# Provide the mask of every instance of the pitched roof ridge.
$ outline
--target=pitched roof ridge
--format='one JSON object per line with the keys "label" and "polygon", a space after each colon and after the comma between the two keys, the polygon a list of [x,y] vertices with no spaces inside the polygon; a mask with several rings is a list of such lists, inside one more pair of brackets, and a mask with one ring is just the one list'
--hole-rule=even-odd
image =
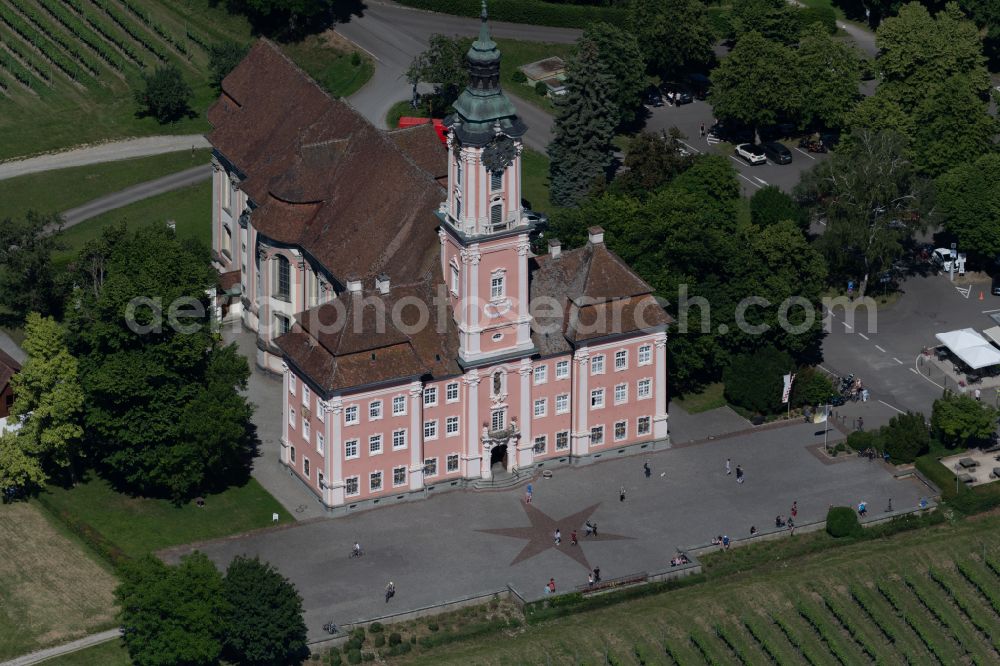
{"label": "pitched roof ridge", "polygon": [[[620,268],[626,271],[631,275],[646,288],[648,289],[648,293],[652,294],[654,290],[651,285],[647,282],[626,262],[603,243],[600,244],[604,251],[618,266]],[[635,296],[640,294],[631,294],[628,296]]]}

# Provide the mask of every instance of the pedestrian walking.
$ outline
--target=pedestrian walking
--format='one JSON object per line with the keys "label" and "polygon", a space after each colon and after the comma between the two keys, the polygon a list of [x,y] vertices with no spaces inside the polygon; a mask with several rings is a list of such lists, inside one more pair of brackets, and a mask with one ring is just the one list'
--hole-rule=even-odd
{"label": "pedestrian walking", "polygon": [[981,401],[981,390],[977,387],[974,392],[974,396],[976,401]]}
{"label": "pedestrian walking", "polygon": [[588,585],[589,587],[593,587],[595,581],[594,579],[594,575],[591,571],[588,574]]}
{"label": "pedestrian walking", "polygon": [[756,536],[757,532],[757,531],[756,527],[752,525],[750,529],[750,535],[751,537]]}
{"label": "pedestrian walking", "polygon": [[593,571],[595,582],[599,583],[601,581],[600,570],[600,566],[596,566]]}
{"label": "pedestrian walking", "polygon": [[706,131],[705,124],[703,121],[700,126],[700,135],[703,140],[706,136]]}
{"label": "pedestrian walking", "polygon": [[596,522],[595,521],[592,525],[593,532],[593,536],[597,537],[598,533],[598,527]]}
{"label": "pedestrian walking", "polygon": [[731,461],[728,457],[726,460],[725,466],[726,472],[727,475],[731,475],[732,472],[731,467]]}
{"label": "pedestrian walking", "polygon": [[571,533],[571,545],[573,546],[577,546],[578,544],[578,539],[576,530],[574,529]]}
{"label": "pedestrian walking", "polygon": [[892,500],[893,499],[889,498],[887,506],[885,510],[888,513],[893,511]]}
{"label": "pedestrian walking", "polygon": [[727,550],[730,548],[730,539],[728,535],[724,535],[722,541],[723,548]]}
{"label": "pedestrian walking", "polygon": [[550,594],[555,594],[556,590],[556,586],[555,583],[554,578],[550,578],[550,580],[548,583],[547,587]]}
{"label": "pedestrian walking", "polygon": [[558,546],[561,544],[561,532],[558,526],[555,530],[555,531],[553,536],[555,545]]}
{"label": "pedestrian walking", "polygon": [[744,473],[742,468],[739,464],[736,467],[736,478],[737,482],[741,484],[744,483]]}
{"label": "pedestrian walking", "polygon": [[790,510],[790,516],[793,518],[797,517],[798,510],[797,507],[797,501],[793,501],[793,503]]}
{"label": "pedestrian walking", "polygon": [[863,417],[859,417],[858,420],[858,430],[863,432],[864,428],[864,422]]}
{"label": "pedestrian walking", "polygon": [[385,589],[385,602],[387,603],[394,596],[395,592],[395,588],[394,584],[391,580],[387,585]]}
{"label": "pedestrian walking", "polygon": [[624,485],[622,485],[620,491],[620,502],[625,502],[626,492]]}
{"label": "pedestrian walking", "polygon": [[526,490],[525,500],[527,504],[531,504],[533,493],[533,489],[532,484],[528,483]]}
{"label": "pedestrian walking", "polygon": [[588,520],[585,524],[585,536],[590,536],[595,533],[595,529],[593,524]]}
{"label": "pedestrian walking", "polygon": [[648,460],[643,463],[644,474],[646,478],[650,478],[651,476],[651,468],[649,463]]}

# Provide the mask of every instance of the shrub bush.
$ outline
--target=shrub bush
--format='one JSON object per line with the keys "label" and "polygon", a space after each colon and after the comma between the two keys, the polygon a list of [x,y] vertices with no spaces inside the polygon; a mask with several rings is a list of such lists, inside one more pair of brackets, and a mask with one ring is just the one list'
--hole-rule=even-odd
{"label": "shrub bush", "polygon": [[793,407],[812,406],[825,406],[835,393],[831,382],[824,372],[811,367],[805,367],[798,372],[792,388],[791,399]]}
{"label": "shrub bush", "polygon": [[401,644],[402,640],[401,636],[398,632],[394,632],[390,634],[388,639],[389,645],[397,645]]}
{"label": "shrub bush", "polygon": [[[585,28],[592,22],[602,21],[621,26],[625,21],[625,11],[623,7],[606,7],[573,5],[543,2],[539,0],[504,0],[504,2],[491,3],[489,7],[489,17],[495,21],[507,21],[556,27]],[[423,9],[462,16],[478,18],[481,11],[481,0],[400,0],[400,4]]]}
{"label": "shrub bush", "polygon": [[376,647],[383,647],[386,643],[385,634],[379,633],[375,637],[372,644]]}
{"label": "shrub bush", "polygon": [[879,437],[885,450],[890,456],[894,462],[911,463],[919,456],[927,452],[930,446],[930,435],[925,423],[924,415],[917,413],[908,412],[893,417],[887,425],[880,429]]}
{"label": "shrub bush", "polygon": [[362,656],[359,649],[353,649],[347,654],[349,664],[360,664],[362,660]]}
{"label": "shrub bush", "polygon": [[383,625],[379,622],[373,622],[368,629],[370,633],[381,633],[384,629]]}
{"label": "shrub bush", "polygon": [[826,531],[835,538],[852,537],[856,537],[861,535],[863,530],[853,509],[849,507],[835,507],[829,508],[826,523]]}
{"label": "shrub bush", "polygon": [[356,67],[360,66],[361,62],[361,56],[357,51],[353,51],[351,55],[350,62],[352,66]]}
{"label": "shrub bush", "polygon": [[524,83],[527,81],[527,77],[524,72],[519,69],[514,71],[512,75],[512,81],[519,83]]}
{"label": "shrub bush", "polygon": [[792,359],[788,354],[773,347],[765,347],[754,353],[734,356],[722,375],[725,388],[724,394],[727,400],[737,406],[758,414],[772,414],[781,411],[782,377],[794,367]]}
{"label": "shrub bush", "polygon": [[534,88],[536,93],[542,96],[546,96],[548,93],[548,86],[544,82],[540,81],[535,84]]}
{"label": "shrub bush", "polygon": [[433,632],[435,632],[439,630],[439,626],[436,622],[432,622],[428,624],[428,629]]}
{"label": "shrub bush", "polygon": [[877,431],[856,431],[849,434],[846,440],[847,446],[856,451],[863,451],[869,448],[873,448],[877,450],[881,450],[881,442]]}

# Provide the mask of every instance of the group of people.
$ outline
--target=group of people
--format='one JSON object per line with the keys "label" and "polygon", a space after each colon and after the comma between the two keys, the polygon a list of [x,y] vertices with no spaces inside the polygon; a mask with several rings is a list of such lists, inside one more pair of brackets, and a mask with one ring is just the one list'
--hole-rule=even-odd
{"label": "group of people", "polygon": [[[745,475],[741,465],[737,464],[735,467],[735,471],[736,481],[741,484],[744,483]],[[733,474],[733,469],[731,459],[727,458],[725,463],[726,475],[728,476]]]}
{"label": "group of people", "polygon": [[684,565],[690,563],[689,558],[684,553],[680,553],[672,558],[670,562],[672,567]]}
{"label": "group of people", "polygon": [[[561,530],[557,527],[553,533],[554,545],[558,547],[561,545]],[[574,529],[571,533],[571,546],[578,546],[578,540],[577,531]],[[592,533],[596,534],[596,526],[592,525],[588,520],[587,526],[588,526],[587,536]]]}

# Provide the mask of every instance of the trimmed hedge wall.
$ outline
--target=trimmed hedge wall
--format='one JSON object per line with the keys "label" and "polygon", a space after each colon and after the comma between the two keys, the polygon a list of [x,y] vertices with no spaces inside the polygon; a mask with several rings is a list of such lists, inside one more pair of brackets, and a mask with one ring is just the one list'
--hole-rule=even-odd
{"label": "trimmed hedge wall", "polygon": [[[593,22],[603,21],[617,25],[623,25],[625,21],[625,10],[620,7],[602,7],[547,3],[540,0],[505,0],[501,3],[493,3],[488,7],[491,20],[559,27],[584,29]],[[481,0],[398,0],[399,4],[416,8],[469,17],[479,17],[481,10]]]}
{"label": "trimmed hedge wall", "polygon": [[995,482],[970,488],[961,482],[956,489],[955,474],[936,459],[942,452],[934,452],[916,458],[915,467],[939,488],[943,499],[947,505],[963,515],[970,515],[986,511],[996,507],[1000,506],[1000,483]]}
{"label": "trimmed hedge wall", "polygon": [[116,568],[121,564],[130,559],[124,551],[89,524],[76,518],[68,512],[55,506],[48,498],[43,491],[37,498],[39,503],[46,509],[49,514],[58,520],[68,529],[75,534],[95,553],[111,565]]}

